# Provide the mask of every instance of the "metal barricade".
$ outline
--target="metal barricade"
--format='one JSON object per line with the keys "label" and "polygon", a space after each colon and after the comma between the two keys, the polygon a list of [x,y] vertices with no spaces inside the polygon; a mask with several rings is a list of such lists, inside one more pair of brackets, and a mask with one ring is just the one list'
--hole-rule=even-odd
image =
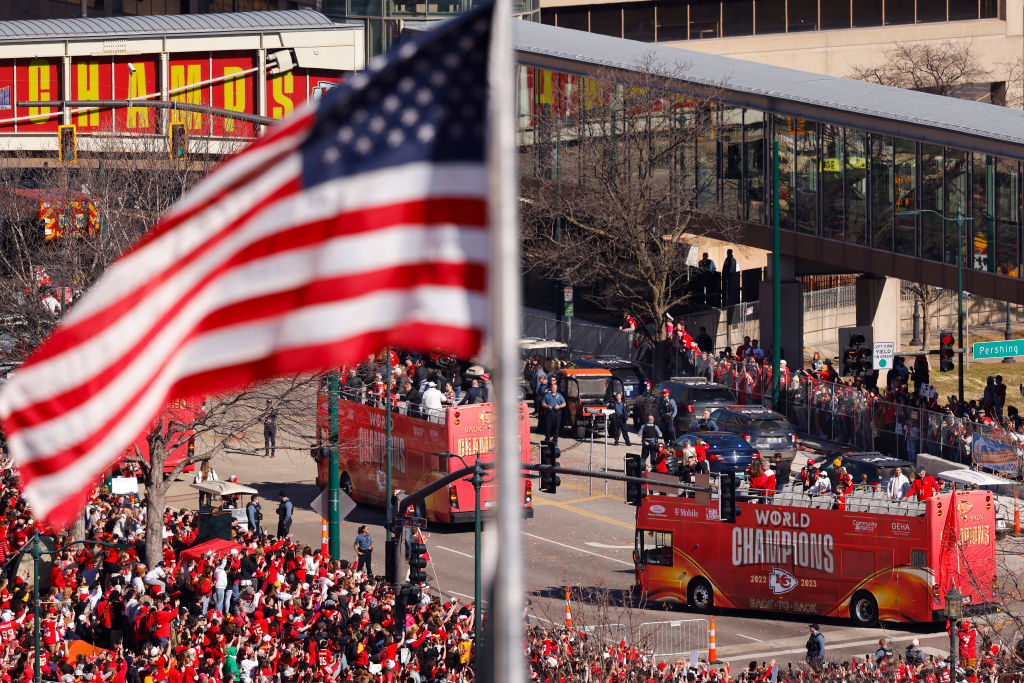
{"label": "metal barricade", "polygon": [[709,648],[709,628],[707,619],[691,619],[687,620],[643,623],[638,627],[636,646],[643,650],[651,652],[652,661],[656,663],[658,659],[687,657],[696,651],[698,658],[707,656]]}
{"label": "metal barricade", "polygon": [[580,628],[592,641],[596,639],[609,644],[617,646],[625,640],[628,645],[629,635],[628,630],[626,625],[621,623],[606,623],[602,624],[585,625]]}

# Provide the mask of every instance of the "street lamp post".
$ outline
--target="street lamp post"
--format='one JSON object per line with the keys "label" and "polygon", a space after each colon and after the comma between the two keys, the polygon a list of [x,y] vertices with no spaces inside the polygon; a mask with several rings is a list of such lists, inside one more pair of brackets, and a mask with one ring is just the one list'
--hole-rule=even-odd
{"label": "street lamp post", "polygon": [[950,653],[949,657],[951,681],[956,681],[958,662],[958,645],[956,632],[962,617],[963,597],[954,584],[945,595],[945,602],[944,613],[949,623],[950,637]]}
{"label": "street lamp post", "polygon": [[[49,551],[44,548],[37,533],[33,538],[31,547],[28,551],[33,559],[33,615],[34,619],[33,638],[34,659],[33,678],[34,683],[41,683],[40,653],[41,651],[40,636],[39,589],[39,560],[44,555],[55,555],[78,544],[98,545],[105,547],[124,549],[130,549],[132,545],[86,540],[74,541],[64,546]],[[21,552],[25,552],[24,547]]]}
{"label": "street lamp post", "polygon": [[966,221],[973,220],[973,217],[965,217],[962,211],[962,205],[958,201],[956,217],[950,218],[937,211],[929,209],[920,209],[895,212],[898,215],[919,215],[927,213],[934,214],[944,221],[957,223],[957,283],[958,289],[957,293],[958,307],[958,354],[959,358],[958,377],[958,396],[961,403],[964,399],[964,335],[963,294],[963,226]]}

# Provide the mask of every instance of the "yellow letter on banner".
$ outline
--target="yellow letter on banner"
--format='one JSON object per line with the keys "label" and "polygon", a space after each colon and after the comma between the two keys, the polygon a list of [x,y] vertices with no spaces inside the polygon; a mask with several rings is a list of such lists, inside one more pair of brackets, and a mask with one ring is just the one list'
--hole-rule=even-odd
{"label": "yellow letter on banner", "polygon": [[[74,99],[83,100],[99,100],[99,64],[96,62],[76,63],[77,75],[77,92]],[[77,124],[78,128],[87,127],[95,127],[100,125],[99,110],[93,110],[80,113],[77,117]]]}
{"label": "yellow letter on banner", "polygon": [[[170,89],[173,91],[202,81],[202,71],[200,64],[189,64],[186,71],[186,65],[175,64],[170,67]],[[194,130],[202,130],[202,114],[195,112],[174,112],[172,119],[174,123],[186,123],[187,127]],[[203,104],[201,87],[177,92],[171,96],[172,101],[199,105]]]}
{"label": "yellow letter on banner", "polygon": [[291,113],[294,107],[294,102],[286,95],[291,95],[294,90],[294,80],[292,72],[288,72],[271,80],[272,99],[278,106],[272,108],[272,117],[276,119],[281,119]]}
{"label": "yellow letter on banner", "polygon": [[[45,59],[34,59],[29,63],[28,70],[29,101],[35,101],[51,100],[50,65]],[[37,124],[46,124],[51,118],[40,115],[51,113],[50,107],[29,107],[30,122]]]}
{"label": "yellow letter on banner", "polygon": [[[244,78],[227,78],[224,82],[224,108],[231,111],[240,112],[245,112],[246,94],[246,83]],[[224,76],[228,77],[232,75],[243,71],[242,67],[228,66],[224,68]],[[224,132],[231,132],[235,130],[235,119],[224,118]]]}
{"label": "yellow letter on banner", "polygon": [[[148,87],[145,64],[142,64],[130,79],[130,98],[135,99],[140,98],[148,93]],[[145,128],[149,128],[149,109],[145,107],[129,107],[127,111],[126,127],[130,129],[135,129],[140,127]]]}

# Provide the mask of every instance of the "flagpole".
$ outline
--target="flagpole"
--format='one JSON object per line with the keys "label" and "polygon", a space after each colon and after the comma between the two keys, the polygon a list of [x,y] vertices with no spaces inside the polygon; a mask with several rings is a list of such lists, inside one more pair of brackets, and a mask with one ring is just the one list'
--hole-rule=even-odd
{"label": "flagpole", "polygon": [[515,120],[515,76],[511,36],[512,9],[510,0],[495,0],[489,64],[490,102],[490,129],[488,143],[491,234],[490,282],[491,342],[496,380],[497,475],[498,489],[496,539],[491,537],[498,553],[489,556],[494,559],[487,641],[492,649],[488,658],[492,669],[478,678],[499,683],[521,683],[527,679],[522,643],[523,578],[521,475],[518,436],[517,394],[518,352],[521,300],[521,286],[517,200]]}

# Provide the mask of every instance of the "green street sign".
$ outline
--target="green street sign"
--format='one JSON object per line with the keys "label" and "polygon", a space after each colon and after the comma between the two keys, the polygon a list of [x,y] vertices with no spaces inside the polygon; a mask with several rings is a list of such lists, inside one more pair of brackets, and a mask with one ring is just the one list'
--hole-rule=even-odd
{"label": "green street sign", "polygon": [[990,342],[975,342],[973,345],[973,354],[975,360],[1020,356],[1024,356],[1024,339],[1019,339],[1015,340],[1010,340]]}

